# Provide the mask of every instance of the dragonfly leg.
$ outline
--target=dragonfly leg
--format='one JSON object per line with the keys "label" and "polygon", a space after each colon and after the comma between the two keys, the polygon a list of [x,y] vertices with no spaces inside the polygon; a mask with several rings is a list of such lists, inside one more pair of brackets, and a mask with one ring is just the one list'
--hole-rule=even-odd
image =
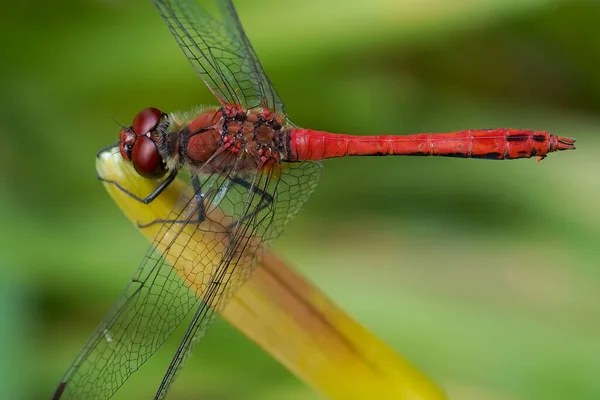
{"label": "dragonfly leg", "polygon": [[125,188],[115,181],[106,179],[102,177],[97,174],[97,178],[101,181],[107,183],[113,184],[120,190],[127,195],[137,201],[144,204],[148,204],[160,195],[173,181],[176,177],[178,172],[177,170],[173,170],[167,177],[167,178],[163,181],[147,196],[143,198],[136,195]]}
{"label": "dragonfly leg", "polygon": [[[201,184],[197,175],[192,179],[192,183],[195,193],[195,200],[198,205],[198,214],[197,219],[161,219],[157,219],[145,224],[137,224],[138,228],[142,229],[158,223],[189,224],[199,224],[206,220],[206,214],[204,200],[204,195],[201,190]],[[231,182],[246,188],[249,192],[253,192],[259,195],[261,199],[258,207],[250,213],[231,223],[226,227],[227,231],[231,232],[237,224],[254,217],[273,202],[273,196],[270,194],[258,188],[252,186],[250,182],[238,177],[230,178]]]}
{"label": "dragonfly leg", "polygon": [[199,224],[206,220],[206,215],[204,202],[203,195],[201,189],[201,184],[198,176],[194,176],[192,179],[192,185],[195,193],[194,197],[197,205],[197,219],[186,219],[188,218],[170,220],[166,219],[156,219],[148,223],[144,224],[137,223],[137,225],[140,229],[148,227],[158,223],[161,224],[165,223],[182,224]]}

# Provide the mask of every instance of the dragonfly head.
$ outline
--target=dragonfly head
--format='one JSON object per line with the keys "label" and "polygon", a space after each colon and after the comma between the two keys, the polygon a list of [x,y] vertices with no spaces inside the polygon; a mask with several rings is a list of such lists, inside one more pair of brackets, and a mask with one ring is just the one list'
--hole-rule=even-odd
{"label": "dragonfly head", "polygon": [[135,169],[138,174],[146,178],[155,179],[162,177],[167,171],[166,163],[161,156],[155,141],[156,135],[153,134],[164,115],[161,111],[155,108],[146,108],[138,113],[134,118],[132,126],[121,130],[120,135],[120,152],[122,157],[126,160],[132,162]]}

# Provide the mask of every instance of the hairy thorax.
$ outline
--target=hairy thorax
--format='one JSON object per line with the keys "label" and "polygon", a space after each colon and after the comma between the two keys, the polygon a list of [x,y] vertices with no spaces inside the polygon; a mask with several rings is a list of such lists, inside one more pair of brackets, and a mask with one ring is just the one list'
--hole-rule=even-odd
{"label": "hairy thorax", "polygon": [[289,128],[286,121],[282,116],[263,110],[247,110],[237,107],[230,106],[219,108],[205,109],[190,118],[181,117],[175,114],[171,116],[171,122],[164,137],[162,152],[172,159],[172,163],[180,165],[186,163],[192,167],[201,168],[205,172],[219,172],[233,168],[250,171],[277,164],[286,158],[285,131]]}

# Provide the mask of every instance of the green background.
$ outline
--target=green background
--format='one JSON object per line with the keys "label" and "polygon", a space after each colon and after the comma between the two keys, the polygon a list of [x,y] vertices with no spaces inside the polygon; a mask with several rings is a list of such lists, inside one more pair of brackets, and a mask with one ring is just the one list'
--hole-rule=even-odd
{"label": "green background", "polygon": [[[540,164],[531,159],[508,162],[431,158],[363,158],[327,161],[320,186],[274,248],[352,315],[409,358],[457,399],[600,399],[600,174],[600,118],[600,1],[503,0],[305,1],[237,1],[239,14],[263,64],[297,125],[317,129],[358,134],[435,132],[498,127],[531,128],[577,138],[578,151],[552,154]],[[151,105],[170,112],[216,102],[191,69],[149,1],[77,1],[3,3],[0,15],[0,217],[0,392],[3,398],[47,399],[71,360],[130,278],[147,245],[95,179],[94,152],[117,139],[118,123],[128,124],[138,110]],[[226,323],[218,322],[198,348],[171,391],[172,399],[311,399],[319,397]],[[151,398],[178,343],[171,340],[114,398]]]}

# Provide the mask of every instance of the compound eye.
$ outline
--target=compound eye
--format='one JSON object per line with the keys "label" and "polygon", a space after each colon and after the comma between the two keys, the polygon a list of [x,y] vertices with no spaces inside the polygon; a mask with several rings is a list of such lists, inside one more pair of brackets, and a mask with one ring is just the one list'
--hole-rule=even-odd
{"label": "compound eye", "polygon": [[162,115],[161,111],[155,108],[146,108],[138,113],[135,117],[133,121],[132,127],[133,131],[136,135],[141,136],[145,135],[156,127]]}
{"label": "compound eye", "polygon": [[139,175],[149,179],[157,179],[161,177],[165,174],[166,170],[165,166],[154,141],[146,136],[138,136],[135,141],[131,154],[131,160],[135,169]]}

